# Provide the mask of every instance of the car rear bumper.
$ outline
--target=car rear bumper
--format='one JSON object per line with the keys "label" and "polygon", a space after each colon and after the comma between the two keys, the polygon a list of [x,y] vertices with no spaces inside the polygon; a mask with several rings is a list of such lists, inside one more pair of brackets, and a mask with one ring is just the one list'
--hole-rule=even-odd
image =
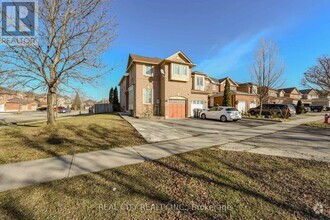
{"label": "car rear bumper", "polygon": [[231,116],[227,119],[231,121],[235,120],[239,120],[243,117],[237,116]]}

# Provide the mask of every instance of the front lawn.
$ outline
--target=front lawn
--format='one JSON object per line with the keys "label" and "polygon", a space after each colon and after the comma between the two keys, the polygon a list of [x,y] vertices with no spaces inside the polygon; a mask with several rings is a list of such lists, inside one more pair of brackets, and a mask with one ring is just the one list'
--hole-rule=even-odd
{"label": "front lawn", "polygon": [[315,121],[317,122],[312,122],[304,124],[302,125],[309,127],[317,128],[326,129],[330,129],[330,123],[325,123],[322,121]]}
{"label": "front lawn", "polygon": [[117,115],[113,114],[102,114],[98,115],[80,116],[59,120],[55,126],[48,126],[44,123],[35,124],[12,127],[7,127],[0,129],[0,163],[9,163],[28,160],[33,160],[42,158],[58,156],[90,151],[101,150],[117,147],[140,145],[145,143],[143,139],[137,131],[128,123]]}
{"label": "front lawn", "polygon": [[92,174],[85,175],[69,179],[61,180],[16,190],[0,193],[0,219],[92,219],[314,219],[327,219],[330,214],[330,173],[329,164],[320,162],[260,155],[248,153],[223,151],[215,149],[205,149],[170,157],[156,161],[151,161]]}

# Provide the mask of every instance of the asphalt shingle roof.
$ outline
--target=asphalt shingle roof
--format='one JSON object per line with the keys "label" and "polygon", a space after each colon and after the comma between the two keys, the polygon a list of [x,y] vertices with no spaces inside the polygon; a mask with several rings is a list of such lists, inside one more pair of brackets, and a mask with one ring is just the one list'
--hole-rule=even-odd
{"label": "asphalt shingle roof", "polygon": [[163,60],[159,58],[154,58],[143,56],[132,54],[130,54],[130,56],[133,60],[134,61],[140,61],[145,62],[158,64],[159,63]]}

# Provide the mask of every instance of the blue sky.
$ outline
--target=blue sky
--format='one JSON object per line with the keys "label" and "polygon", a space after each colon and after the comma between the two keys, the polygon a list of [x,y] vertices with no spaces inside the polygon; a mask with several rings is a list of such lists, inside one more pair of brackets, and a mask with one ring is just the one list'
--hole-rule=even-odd
{"label": "blue sky", "polygon": [[240,82],[249,81],[250,77],[248,71],[253,52],[260,38],[267,38],[275,41],[286,64],[284,76],[286,80],[284,86],[289,87],[294,86],[301,88],[300,83],[304,72],[316,62],[316,58],[324,54],[330,54],[330,0],[229,0],[170,0],[166,1],[156,0],[116,0],[112,3],[112,14],[115,18],[118,25],[117,32],[117,38],[104,56],[105,63],[116,66],[115,70],[105,77],[97,88],[85,87],[85,92],[92,98],[96,99],[107,98],[110,86],[116,86],[125,72],[128,54],[131,53],[153,57],[165,58],[181,49],[196,65],[195,70],[203,71],[214,77],[219,78],[230,76],[235,80]]}

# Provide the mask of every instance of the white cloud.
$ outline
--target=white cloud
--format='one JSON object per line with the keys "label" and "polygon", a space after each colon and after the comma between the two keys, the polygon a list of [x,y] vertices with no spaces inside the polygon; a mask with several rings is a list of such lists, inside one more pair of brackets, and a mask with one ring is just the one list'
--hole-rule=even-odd
{"label": "white cloud", "polygon": [[[219,77],[226,75],[226,76],[231,74],[230,72],[236,67],[242,63],[246,63],[248,60],[242,60],[244,56],[252,52],[254,49],[259,39],[268,35],[270,31],[269,30],[265,30],[253,36],[248,39],[239,38],[222,47],[218,49],[218,52],[214,56],[201,61],[197,66],[196,70],[197,69],[210,75],[210,76]],[[214,49],[214,46],[211,48]]]}

